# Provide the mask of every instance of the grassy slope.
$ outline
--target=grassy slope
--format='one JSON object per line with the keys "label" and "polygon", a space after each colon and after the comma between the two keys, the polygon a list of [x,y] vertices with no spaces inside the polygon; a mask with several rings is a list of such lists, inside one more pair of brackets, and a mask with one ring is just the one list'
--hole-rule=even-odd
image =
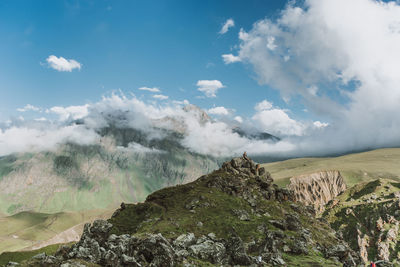
{"label": "grassy slope", "polygon": [[361,153],[351,154],[343,156],[331,158],[301,158],[265,164],[263,165],[271,174],[277,184],[282,186],[289,183],[289,179],[293,176],[315,172],[316,171],[333,169],[341,171],[348,186],[351,186],[363,181],[367,181],[379,178],[389,178],[399,180],[400,178],[400,148],[392,148],[388,149],[380,149]]}
{"label": "grassy slope", "polygon": [[33,245],[38,242],[47,240],[53,237],[57,234],[66,230],[74,226],[94,219],[99,217],[106,218],[111,215],[112,211],[94,210],[93,211],[60,213],[51,214],[28,212],[23,212],[7,217],[0,218],[0,253],[4,251],[14,251],[23,249]]}

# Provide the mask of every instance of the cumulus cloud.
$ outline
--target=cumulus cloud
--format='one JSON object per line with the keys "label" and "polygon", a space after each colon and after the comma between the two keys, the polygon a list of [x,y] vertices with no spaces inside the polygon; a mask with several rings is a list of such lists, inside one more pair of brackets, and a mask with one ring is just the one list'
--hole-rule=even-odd
{"label": "cumulus cloud", "polygon": [[49,66],[54,69],[58,71],[65,71],[70,72],[75,69],[81,69],[81,63],[80,63],[73,59],[66,59],[62,57],[58,57],[54,55],[50,55],[46,60]]}
{"label": "cumulus cloud", "polygon": [[35,111],[41,111],[41,108],[34,106],[30,104],[25,105],[23,108],[19,108],[16,110],[20,112]]}
{"label": "cumulus cloud", "polygon": [[219,80],[199,80],[196,85],[198,86],[198,91],[202,92],[206,95],[204,96],[211,98],[216,97],[216,94],[218,90],[225,87]]}
{"label": "cumulus cloud", "polygon": [[58,115],[60,120],[63,121],[70,119],[77,120],[75,119],[80,119],[88,115],[88,110],[89,104],[84,104],[86,105],[78,106],[69,106],[67,107],[55,106],[46,111],[46,113],[53,113]]}
{"label": "cumulus cloud", "polygon": [[153,98],[161,100],[165,100],[169,98],[168,96],[160,94],[156,94],[158,95],[153,95]]}
{"label": "cumulus cloud", "polygon": [[228,115],[230,114],[229,110],[222,106],[217,106],[219,107],[215,107],[208,110],[208,113],[214,115]]}
{"label": "cumulus cloud", "polygon": [[[400,116],[397,115],[400,98],[400,77],[397,72],[400,67],[400,4],[394,1],[388,2],[368,0],[307,0],[301,5],[289,4],[275,20],[267,18],[256,22],[249,31],[240,30],[238,56],[244,63],[252,66],[257,75],[258,82],[279,90],[283,98],[289,101],[294,97],[301,100],[313,115],[329,122],[329,126],[320,125],[323,129],[318,133],[302,140],[299,149],[304,151],[308,149],[316,153],[342,152],[349,150],[400,145],[400,137],[396,133],[400,132]],[[282,111],[275,111],[275,115],[290,122]],[[273,122],[264,121],[267,125]],[[272,113],[270,109],[267,113]]]}
{"label": "cumulus cloud", "polygon": [[266,100],[264,100],[256,104],[254,108],[257,111],[252,118],[255,122],[258,128],[265,132],[267,132],[277,136],[302,136],[306,127],[302,123],[298,122],[291,118],[289,116],[286,111],[281,109],[277,107],[273,107],[272,103]]}
{"label": "cumulus cloud", "polygon": [[235,23],[234,25],[234,20],[230,18],[230,19],[227,20],[222,27],[219,33],[219,34],[223,34],[227,33],[230,28],[233,27],[234,27]]}
{"label": "cumulus cloud", "polygon": [[141,87],[137,89],[139,89],[139,90],[152,92],[155,93],[160,92],[160,89],[156,87],[151,87],[153,88],[147,87]]}
{"label": "cumulus cloud", "polygon": [[239,56],[236,56],[232,54],[225,54],[223,55],[222,56],[223,60],[225,64],[229,64],[237,62],[240,62],[241,60]]}

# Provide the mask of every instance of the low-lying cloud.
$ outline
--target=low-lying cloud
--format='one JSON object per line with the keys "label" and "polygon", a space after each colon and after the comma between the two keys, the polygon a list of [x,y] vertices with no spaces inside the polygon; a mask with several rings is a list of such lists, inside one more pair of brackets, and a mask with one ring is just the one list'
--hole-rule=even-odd
{"label": "low-lying cloud", "polygon": [[[127,97],[121,93],[105,96],[98,102],[80,106],[56,107],[49,108],[44,114],[50,116],[54,114],[58,115],[56,119],[42,117],[32,120],[15,120],[0,127],[0,156],[18,152],[49,150],[55,149],[58,145],[67,142],[74,142],[80,144],[90,144],[99,143],[101,136],[97,133],[103,128],[111,125],[122,128],[133,128],[145,133],[148,140],[166,138],[165,130],[177,132],[182,134],[181,145],[194,152],[202,154],[212,155],[217,157],[238,155],[246,151],[251,154],[278,153],[289,153],[297,147],[287,140],[276,142],[269,140],[258,140],[238,134],[235,130],[239,122],[242,132],[264,131],[264,129],[256,129],[254,125],[257,119],[251,118],[245,119],[235,114],[234,110],[220,106],[208,109],[210,114],[217,117],[211,118],[204,111],[186,101],[176,101],[170,100],[159,102],[150,101],[146,102],[134,96]],[[134,143],[124,149],[140,153],[156,153],[161,152],[150,147],[146,147],[142,144]],[[261,111],[255,111],[255,116]],[[290,132],[287,136],[291,136]]]}

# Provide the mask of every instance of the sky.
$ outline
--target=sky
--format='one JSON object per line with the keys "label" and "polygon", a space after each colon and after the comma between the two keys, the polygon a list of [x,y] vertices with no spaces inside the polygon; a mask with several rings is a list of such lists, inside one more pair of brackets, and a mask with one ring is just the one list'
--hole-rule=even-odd
{"label": "sky", "polygon": [[[0,57],[2,61],[0,68],[0,155],[35,149],[48,149],[63,141],[70,139],[89,144],[97,138],[94,130],[102,119],[97,115],[124,109],[132,112],[132,122],[142,117],[139,124],[149,130],[147,121],[155,121],[167,116],[181,118],[188,128],[183,144],[196,152],[218,156],[229,156],[245,149],[255,154],[283,154],[287,156],[320,155],[400,145],[400,118],[398,114],[400,99],[400,6],[397,2],[371,0],[237,1],[48,1],[0,1]],[[262,142],[241,137],[232,131],[234,127],[270,133],[282,138],[278,143]],[[181,111],[189,103],[199,106],[212,117],[212,121],[203,125],[192,121],[196,118]],[[75,126],[72,120],[86,118],[86,127]]]}
{"label": "sky", "polygon": [[[0,35],[2,41],[0,45],[0,56],[5,64],[1,67],[0,100],[1,111],[3,119],[14,114],[15,110],[28,104],[44,107],[78,105],[99,100],[102,95],[118,89],[138,95],[147,95],[137,89],[141,87],[160,88],[163,94],[179,101],[189,97],[193,103],[205,108],[224,104],[244,113],[261,97],[275,98],[279,102],[278,94],[261,86],[251,77],[252,73],[244,66],[225,66],[220,54],[230,52],[237,43],[238,33],[241,27],[250,28],[253,23],[269,14],[273,16],[286,4],[282,1],[238,1],[2,1],[0,5]],[[195,98],[203,95],[196,85],[199,80],[219,80],[226,88],[218,92],[218,98]],[[46,60],[51,55],[77,61],[82,66],[71,71],[58,71],[50,67]],[[230,27],[225,34],[220,33],[223,24],[232,17],[237,26]],[[249,95],[243,99],[237,92],[248,91]],[[234,105],[240,99],[243,105]]]}

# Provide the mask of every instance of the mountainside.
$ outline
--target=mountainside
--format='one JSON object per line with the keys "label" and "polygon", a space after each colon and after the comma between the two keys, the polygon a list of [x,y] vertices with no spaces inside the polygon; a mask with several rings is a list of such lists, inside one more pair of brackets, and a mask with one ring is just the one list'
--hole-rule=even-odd
{"label": "mountainside", "polygon": [[144,203],[132,204],[123,204],[108,221],[99,220],[85,226],[83,234],[79,242],[71,246],[62,247],[54,256],[40,254],[20,266],[30,266],[41,263],[59,267],[62,263],[79,262],[85,266],[96,264],[103,266],[171,266],[182,265],[189,266],[252,265],[327,266],[353,266],[359,262],[357,254],[348,247],[324,221],[315,218],[313,209],[293,202],[295,196],[289,190],[280,188],[272,184],[273,180],[269,173],[246,157],[223,163],[222,168],[202,177],[191,183],[166,188],[149,195]]}
{"label": "mountainside", "polygon": [[201,175],[217,168],[217,161],[213,158],[193,153],[182,147],[172,138],[165,138],[161,140],[146,141],[137,130],[131,129],[103,129],[103,136],[99,144],[82,146],[70,143],[61,146],[55,151],[11,155],[0,159],[0,212],[4,214],[14,214],[21,211],[33,211],[51,213],[63,211],[72,211],[115,208],[121,201],[132,202],[143,201],[149,193],[166,186],[189,182]]}
{"label": "mountainside", "polygon": [[355,185],[361,182],[369,181],[381,178],[388,178],[396,180],[400,180],[400,152],[400,148],[388,148],[386,149],[379,149],[361,153],[350,154],[338,157],[304,158],[299,158],[264,164],[262,166],[269,170],[278,185],[285,186],[290,183],[290,179],[294,176],[304,175],[320,171],[331,170],[339,170],[348,187]]}

